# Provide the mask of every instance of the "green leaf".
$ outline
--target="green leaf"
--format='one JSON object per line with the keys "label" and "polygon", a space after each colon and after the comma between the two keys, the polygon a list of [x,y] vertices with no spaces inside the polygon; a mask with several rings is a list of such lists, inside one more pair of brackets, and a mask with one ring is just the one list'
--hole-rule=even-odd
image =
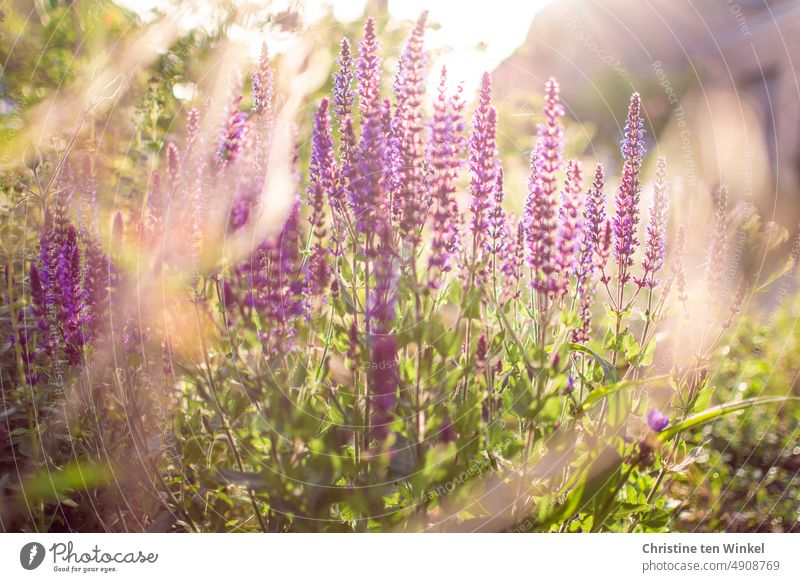
{"label": "green leaf", "polygon": [[468,292],[465,298],[464,303],[462,306],[463,310],[462,313],[464,318],[469,319],[481,319],[481,303],[482,291],[480,287],[475,287]]}
{"label": "green leaf", "polygon": [[112,468],[106,464],[72,463],[62,469],[54,471],[48,470],[42,470],[36,473],[26,480],[23,485],[24,494],[28,503],[41,501],[60,500],[69,493],[87,490],[101,486],[111,481],[113,475]]}
{"label": "green leaf", "polygon": [[569,343],[569,350],[585,353],[593,358],[603,370],[604,376],[606,382],[619,382],[620,378],[619,374],[614,366],[609,362],[603,358],[594,350],[584,345],[581,344]]}
{"label": "green leaf", "polygon": [[620,391],[637,385],[650,383],[668,378],[668,375],[663,375],[650,378],[645,378],[637,380],[627,380],[608,385],[595,389],[591,394],[587,396],[581,404],[581,408],[587,408],[600,400],[616,393]]}
{"label": "green leaf", "polygon": [[353,271],[350,262],[346,260],[339,261],[341,276],[344,281],[351,282],[353,278]]}
{"label": "green leaf", "polygon": [[636,357],[640,354],[641,348],[634,338],[631,334],[623,335],[622,347],[625,357],[628,362],[633,362]]}
{"label": "green leaf", "polygon": [[461,347],[461,339],[456,331],[445,328],[438,319],[434,319],[431,324],[430,334],[433,338],[432,344],[439,354],[445,358],[449,358],[455,356],[459,351]]}
{"label": "green leaf", "polygon": [[606,446],[591,462],[575,485],[570,491],[562,504],[556,506],[550,514],[543,517],[538,525],[545,526],[562,521],[585,508],[591,503],[598,503],[602,505],[608,500],[609,496],[613,496],[616,490],[612,485],[611,479],[620,469],[623,463],[622,457],[611,446]]}
{"label": "green leaf", "polygon": [[656,346],[656,342],[655,338],[651,338],[644,346],[641,351],[637,364],[640,366],[648,366],[652,364],[655,352]]}
{"label": "green leaf", "polygon": [[800,402],[800,397],[764,397],[744,400],[711,408],[690,417],[677,424],[669,426],[659,434],[659,438],[663,441],[667,440],[682,431],[705,424],[725,415],[757,406],[776,403],[782,403],[790,401],[796,401]]}
{"label": "green leaf", "polygon": [[563,405],[563,399],[559,397],[552,397],[554,398],[549,398],[543,406],[540,415],[544,421],[555,421],[560,417]]}
{"label": "green leaf", "polygon": [[671,516],[669,512],[661,508],[654,508],[646,517],[641,520],[641,525],[650,528],[660,530],[668,523]]}
{"label": "green leaf", "polygon": [[710,403],[715,388],[707,386],[700,391],[695,401],[694,405],[693,412],[698,413],[703,411],[707,409]]}
{"label": "green leaf", "polygon": [[591,392],[584,400],[581,404],[581,409],[586,409],[601,400],[621,390],[631,387],[635,385],[635,381],[623,381],[598,388]]}
{"label": "green leaf", "polygon": [[630,406],[629,397],[618,390],[607,397],[607,421],[610,428],[615,429],[622,426],[626,421],[630,413]]}

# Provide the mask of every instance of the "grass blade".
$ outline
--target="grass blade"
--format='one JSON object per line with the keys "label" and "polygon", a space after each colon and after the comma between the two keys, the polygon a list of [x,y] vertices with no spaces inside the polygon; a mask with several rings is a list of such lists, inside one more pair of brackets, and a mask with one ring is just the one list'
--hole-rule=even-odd
{"label": "grass blade", "polygon": [[684,430],[705,424],[725,415],[757,406],[775,403],[783,403],[791,401],[800,401],[800,397],[763,397],[748,399],[733,403],[717,406],[706,410],[690,417],[677,424],[669,426],[659,434],[659,438],[663,441],[669,439],[678,433]]}

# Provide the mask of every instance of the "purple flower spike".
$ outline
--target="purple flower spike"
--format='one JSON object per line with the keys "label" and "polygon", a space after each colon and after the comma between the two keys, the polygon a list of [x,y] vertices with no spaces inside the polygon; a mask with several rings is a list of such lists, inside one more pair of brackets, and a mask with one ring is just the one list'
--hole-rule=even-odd
{"label": "purple flower spike", "polygon": [[334,218],[343,220],[345,209],[344,199],[351,200],[352,195],[350,191],[354,168],[356,151],[356,141],[353,123],[353,106],[355,102],[355,93],[352,88],[354,76],[350,42],[345,37],[340,44],[340,54],[337,61],[339,68],[338,72],[334,74],[333,93],[333,110],[337,120],[339,136],[339,161],[340,169],[335,196],[332,202],[334,213]]}
{"label": "purple flower spike", "polygon": [[30,264],[30,277],[31,297],[33,304],[33,311],[36,323],[36,326],[39,331],[45,331],[47,328],[47,307],[44,289],[38,269],[35,263]]}
{"label": "purple flower spike", "polygon": [[271,355],[285,354],[294,350],[293,337],[296,332],[296,322],[308,317],[306,280],[303,273],[303,263],[300,247],[302,234],[299,200],[295,200],[280,233],[269,237],[260,243],[250,258],[242,262],[236,269],[236,279],[232,281],[233,293],[238,296],[241,289],[240,309],[244,317],[256,319],[268,332],[258,330],[264,351]]}
{"label": "purple flower spike", "polygon": [[353,65],[350,42],[347,38],[343,38],[340,43],[340,52],[337,62],[339,68],[338,72],[333,74],[333,111],[340,120],[351,115],[353,106],[355,101],[355,94],[352,89],[353,79]]}
{"label": "purple flower spike", "polygon": [[425,127],[422,111],[426,80],[427,55],[424,50],[423,39],[428,12],[422,12],[399,60],[397,73],[394,84],[394,91],[396,98],[396,109],[392,125],[392,132],[395,137],[397,157],[397,168],[393,199],[402,237],[413,248],[419,244],[421,227],[425,221],[430,202],[430,194],[426,185],[425,150]]}
{"label": "purple flower spike", "polygon": [[502,167],[498,161],[497,176],[497,182],[491,206],[488,213],[488,240],[486,244],[486,249],[491,255],[495,266],[503,256],[505,252],[508,241],[508,221],[503,207],[504,193],[504,188],[503,184],[504,176],[504,172]]}
{"label": "purple flower spike", "polygon": [[[326,199],[330,200],[334,197],[335,181],[335,169],[332,142],[329,131],[329,120],[328,111],[329,101],[326,96],[321,102],[315,116],[313,133],[309,183],[307,191],[307,203],[311,210],[309,220],[312,231],[313,239],[309,261],[309,292],[313,295],[324,293],[328,287],[329,270],[326,260],[326,250],[323,243],[327,233],[324,208]],[[340,245],[334,244],[335,249]]]}
{"label": "purple flower spike", "polygon": [[448,95],[447,86],[447,73],[444,66],[441,72],[437,98],[434,103],[428,147],[428,157],[431,161],[432,171],[430,182],[433,210],[433,235],[429,265],[431,271],[430,284],[435,289],[441,284],[441,278],[437,276],[437,272],[446,273],[451,270],[451,257],[459,251],[461,219],[457,201],[455,197],[458,171],[462,164],[461,157],[466,145],[462,115],[464,106],[460,86],[453,95]]}
{"label": "purple flower spike", "polygon": [[688,299],[687,290],[685,262],[686,249],[687,239],[685,225],[680,225],[677,231],[675,249],[675,260],[673,269],[675,277],[678,296],[679,301],[684,302]]}
{"label": "purple flower spike", "polygon": [[561,167],[563,158],[563,126],[560,120],[564,113],[560,100],[558,83],[552,77],[545,85],[545,122],[538,126],[536,148],[531,157],[531,171],[523,221],[525,226],[528,263],[533,273],[532,286],[539,291],[549,295],[558,289],[557,276],[558,264],[556,250],[558,203],[557,197],[558,185],[558,173]]}
{"label": "purple flower spike", "polygon": [[481,334],[477,341],[476,350],[476,370],[482,371],[486,369],[487,363],[488,342],[486,334]]}
{"label": "purple flower spike", "polygon": [[720,285],[725,271],[728,242],[728,230],[727,217],[728,195],[727,189],[723,186],[714,194],[715,201],[714,226],[711,232],[707,253],[706,270],[706,282],[712,297],[718,297]]}
{"label": "purple flower spike", "polygon": [[361,114],[365,119],[380,108],[380,94],[382,67],[382,62],[378,54],[380,43],[376,34],[376,23],[374,18],[370,17],[366,21],[362,40],[359,46],[359,56],[356,67],[356,76],[358,80],[358,89],[359,107]]}
{"label": "purple flower spike", "polygon": [[584,343],[591,339],[592,325],[591,327],[592,317],[592,309],[594,302],[594,288],[590,292],[584,293],[581,298],[578,314],[580,325],[572,330],[572,341],[576,343]]}
{"label": "purple flower spike", "polygon": [[169,142],[166,147],[166,154],[167,166],[169,181],[169,187],[171,192],[175,190],[180,170],[181,163],[180,156],[177,146],[173,142]]}
{"label": "purple flower spike", "polygon": [[518,219],[511,217],[508,221],[507,236],[505,244],[503,245],[502,260],[502,270],[506,277],[507,285],[505,291],[506,298],[514,298],[518,297],[519,291],[518,286],[525,260],[525,233],[524,224]]}
{"label": "purple flower spike", "polygon": [[251,197],[255,199],[260,197],[263,180],[268,162],[270,146],[275,128],[274,109],[274,73],[270,65],[270,59],[266,44],[263,42],[258,65],[252,73],[252,104],[247,137],[248,170],[246,174],[246,180],[253,183],[251,187],[258,191]]}
{"label": "purple flower spike", "polygon": [[60,238],[56,256],[56,283],[58,291],[58,302],[60,306],[59,321],[64,339],[64,346],[68,361],[72,365],[78,364],[81,360],[82,354],[82,347],[86,339],[83,328],[85,312],[81,299],[81,290],[82,284],[80,274],[80,253],[77,232],[72,224],[68,224],[64,229]]}
{"label": "purple flower spike", "polygon": [[353,171],[354,175],[351,179],[351,203],[359,232],[375,231],[376,225],[376,211],[385,204],[385,166],[386,158],[385,129],[382,117],[382,104],[380,96],[381,78],[381,61],[378,55],[379,44],[376,35],[374,18],[369,18],[366,23],[364,37],[360,44],[360,55],[357,63],[356,74],[358,81],[359,108],[362,116],[361,137],[356,157],[356,166]]}
{"label": "purple flower spike", "polygon": [[582,260],[582,266],[590,270],[593,263],[597,263],[597,256],[602,251],[603,231],[606,226],[606,200],[604,192],[604,174],[602,164],[597,164],[592,185],[587,195],[584,210],[584,239],[585,243],[583,248],[586,252]]}
{"label": "purple flower spike", "polygon": [[642,265],[643,275],[641,279],[636,279],[636,283],[642,287],[653,288],[658,284],[655,276],[663,267],[666,254],[666,234],[669,208],[668,187],[666,172],[666,158],[659,157],[656,179],[654,186],[654,196],[647,227],[647,240],[645,246],[645,254]]}
{"label": "purple flower spike", "polygon": [[541,145],[541,155],[538,160],[540,165],[536,168],[542,181],[545,196],[554,196],[558,189],[558,179],[557,175],[561,167],[563,158],[563,149],[564,129],[560,119],[564,114],[564,110],[560,100],[560,88],[558,83],[553,77],[547,81],[545,88],[545,122],[538,127],[538,138]]}
{"label": "purple flower spike", "polygon": [[252,110],[254,114],[261,116],[268,116],[271,111],[273,96],[273,80],[274,74],[269,64],[269,54],[265,42],[262,46],[258,67],[252,74],[253,96]]}
{"label": "purple flower spike", "polygon": [[633,255],[638,245],[639,202],[640,196],[640,168],[644,153],[643,137],[644,133],[640,97],[638,93],[634,93],[631,97],[622,148],[624,163],[621,180],[616,199],[616,212],[613,222],[613,228],[615,240],[615,257],[619,270],[619,284],[623,285],[631,278],[628,269],[633,263]]}
{"label": "purple flower spike", "polygon": [[526,199],[522,222],[525,233],[525,248],[528,265],[532,272],[532,286],[538,290],[547,291],[546,279],[554,272],[553,257],[556,229],[556,207],[554,197],[546,197],[543,184],[537,169],[541,148],[541,144],[531,158],[531,173],[528,185],[528,195]]}
{"label": "purple flower spike", "polygon": [[191,108],[187,114],[186,133],[186,154],[187,158],[190,151],[192,147],[199,136],[200,120],[200,112],[198,108]]}
{"label": "purple flower spike", "polygon": [[656,409],[651,409],[647,415],[647,421],[648,425],[653,431],[657,432],[661,432],[668,426],[669,422],[669,418]]}
{"label": "purple flower spike", "polygon": [[109,292],[109,287],[113,287],[119,274],[97,241],[89,236],[84,242],[84,260],[85,260],[82,295],[87,314],[87,320],[85,324],[90,336],[90,340],[94,339],[108,314]]}
{"label": "purple flower spike", "polygon": [[484,247],[488,221],[488,213],[497,184],[497,168],[496,125],[497,119],[495,109],[490,105],[492,84],[489,73],[484,73],[482,77],[478,104],[474,114],[472,132],[469,144],[469,167],[471,176],[470,189],[472,198],[471,207],[471,227],[473,238],[472,260],[477,263],[481,257]]}
{"label": "purple flower spike", "polygon": [[582,180],[582,171],[580,163],[576,160],[570,160],[567,167],[567,174],[559,212],[559,229],[557,239],[557,254],[556,261],[559,268],[559,276],[554,281],[554,293],[562,295],[568,290],[569,276],[575,269],[579,242],[582,234],[581,202]]}
{"label": "purple flower spike", "polygon": [[[613,240],[613,234],[612,219],[606,219],[601,230],[601,236],[598,242],[598,247],[594,250],[598,268],[602,273],[608,263],[608,259],[611,253],[611,249]],[[601,276],[601,280],[604,284],[608,282],[609,278],[605,275]]]}
{"label": "purple flower spike", "polygon": [[241,79],[237,76],[232,82],[231,94],[232,93],[231,101],[226,108],[225,115],[225,120],[219,136],[215,162],[220,171],[224,170],[239,157],[247,139],[248,125],[247,126],[248,117],[247,113],[238,109],[243,98],[241,94]]}
{"label": "purple flower spike", "polygon": [[603,274],[609,252],[610,224],[605,213],[604,176],[602,165],[597,164],[593,182],[586,197],[583,216],[584,220],[583,232],[576,271],[577,291],[579,303],[579,316],[580,326],[575,328],[572,333],[572,340],[577,343],[584,343],[590,339],[592,330],[591,323],[596,283],[594,276],[599,269],[601,282],[608,283]]}

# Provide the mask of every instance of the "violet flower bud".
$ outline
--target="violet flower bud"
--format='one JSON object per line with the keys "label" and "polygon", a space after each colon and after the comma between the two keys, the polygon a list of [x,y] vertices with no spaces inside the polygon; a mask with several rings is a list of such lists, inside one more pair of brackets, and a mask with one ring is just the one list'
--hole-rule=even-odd
{"label": "violet flower bud", "polygon": [[476,370],[482,371],[486,369],[488,344],[486,334],[481,334],[477,341],[476,350]]}
{"label": "violet flower bud", "polygon": [[573,393],[575,389],[575,384],[574,377],[570,374],[567,379],[567,386],[563,389],[563,393],[564,395],[568,395]]}
{"label": "violet flower bud", "polygon": [[662,414],[659,410],[655,409],[651,409],[647,415],[647,422],[650,429],[656,432],[661,432],[668,426],[669,422],[669,418]]}

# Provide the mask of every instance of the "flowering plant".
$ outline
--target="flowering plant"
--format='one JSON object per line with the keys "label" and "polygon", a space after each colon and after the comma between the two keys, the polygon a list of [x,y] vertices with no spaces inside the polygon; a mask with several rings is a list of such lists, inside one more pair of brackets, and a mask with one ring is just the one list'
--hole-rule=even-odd
{"label": "flowering plant", "polygon": [[[471,119],[461,89],[451,87],[444,68],[428,109],[424,13],[404,45],[390,91],[385,90],[376,21],[368,20],[356,51],[343,39],[330,97],[321,98],[314,113],[307,176],[300,180],[300,155],[279,156],[279,147],[297,139],[281,122],[266,50],[252,77],[252,106],[246,110],[241,81],[235,82],[216,139],[205,138],[203,110],[189,111],[183,143],[168,142],[138,210],[116,210],[109,233],[101,227],[95,170],[72,153],[52,169],[50,182],[40,183],[41,161],[29,164],[42,221],[38,255],[5,270],[10,294],[24,279],[22,297],[7,297],[14,358],[8,368],[23,388],[19,399],[33,413],[65,396],[102,422],[86,440],[87,450],[115,435],[141,463],[133,473],[154,495],[127,510],[152,527],[151,512],[162,511],[169,526],[188,530],[341,531],[390,530],[640,531],[666,529],[671,514],[662,488],[675,467],[687,462],[684,434],[728,413],[784,399],[758,397],[710,408],[713,375],[708,372],[750,288],[743,283],[732,298],[718,292],[726,259],[729,221],[725,189],[718,192],[705,279],[716,300],[707,310],[700,337],[691,334],[691,358],[670,360],[692,308],[688,300],[685,228],[670,233],[668,162],[657,159],[648,218],[643,221],[642,194],[646,189],[644,112],[639,94],[631,95],[621,147],[621,173],[614,186],[604,166],[566,157],[560,86],[553,78],[544,87],[544,114],[533,141],[525,207],[518,217],[505,206],[505,173],[497,142],[498,112],[492,105],[492,77],[484,73]],[[146,298],[163,318],[141,318],[131,301],[144,280],[152,290],[178,287],[181,302]],[[297,185],[277,227],[271,223],[276,173]],[[36,451],[45,449],[32,425],[25,433]],[[657,332],[666,321],[674,329],[663,342]],[[106,365],[109,341],[120,360]],[[67,397],[48,386],[71,386]]]}

